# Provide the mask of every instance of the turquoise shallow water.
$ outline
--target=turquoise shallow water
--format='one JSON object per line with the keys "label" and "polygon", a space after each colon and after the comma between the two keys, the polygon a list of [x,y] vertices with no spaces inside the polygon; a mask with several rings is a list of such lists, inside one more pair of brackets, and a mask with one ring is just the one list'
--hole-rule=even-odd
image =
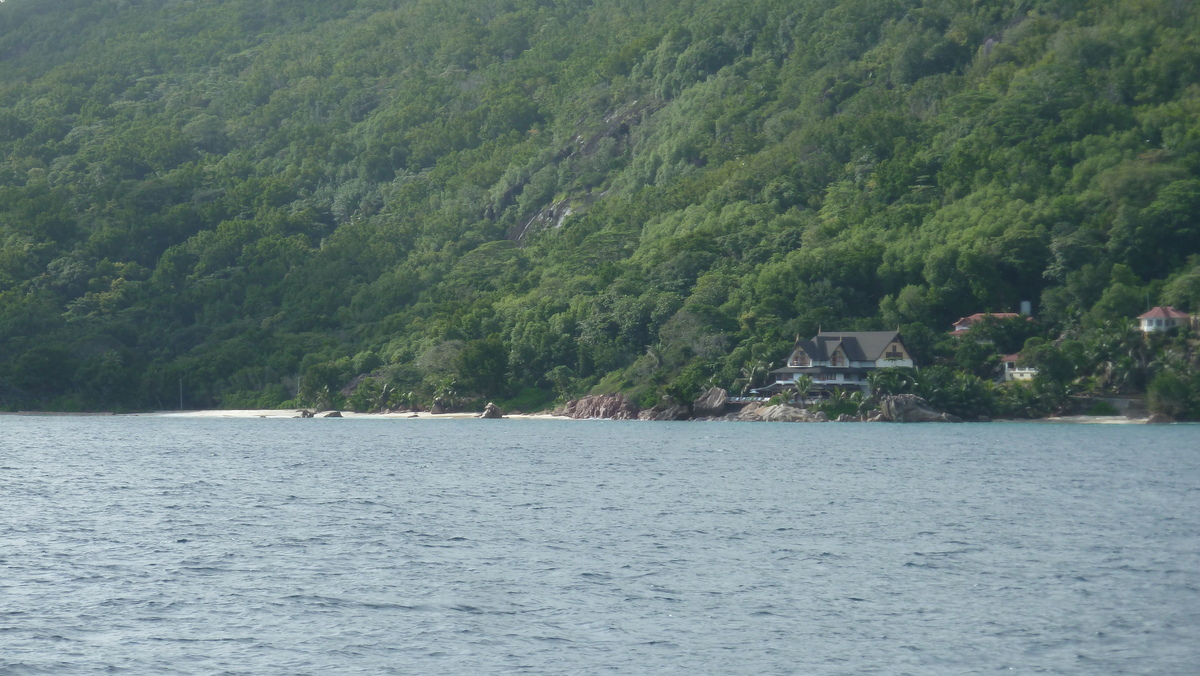
{"label": "turquoise shallow water", "polygon": [[140,673],[151,674],[1197,674],[1200,661],[1200,426],[1085,426],[1010,424],[920,426],[437,420],[219,420],[164,418],[5,418],[0,418],[0,674]]}

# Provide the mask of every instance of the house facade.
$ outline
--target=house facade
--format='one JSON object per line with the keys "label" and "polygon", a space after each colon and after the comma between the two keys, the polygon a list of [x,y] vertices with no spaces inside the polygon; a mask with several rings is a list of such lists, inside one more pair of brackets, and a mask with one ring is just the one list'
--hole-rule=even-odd
{"label": "house facade", "polygon": [[1033,379],[1038,373],[1038,369],[1028,365],[1021,365],[1019,354],[1011,354],[1003,357],[1002,362],[1003,370],[1000,382],[1028,381]]}
{"label": "house facade", "polygon": [[1141,330],[1145,333],[1150,333],[1166,331],[1178,327],[1188,328],[1192,320],[1189,314],[1177,310],[1171,306],[1159,306],[1138,317]]}
{"label": "house facade", "polygon": [[866,395],[871,394],[867,376],[872,370],[888,367],[912,367],[914,363],[898,332],[894,331],[876,332],[821,332],[811,340],[798,340],[784,367],[771,371],[769,383],[756,391],[768,395],[794,390],[796,378],[805,374],[814,380],[810,392],[823,393],[837,387],[860,390]]}

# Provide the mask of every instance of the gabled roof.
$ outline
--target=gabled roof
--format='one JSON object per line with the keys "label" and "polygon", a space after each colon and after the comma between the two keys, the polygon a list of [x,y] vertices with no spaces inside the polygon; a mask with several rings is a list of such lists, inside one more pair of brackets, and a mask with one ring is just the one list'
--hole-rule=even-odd
{"label": "gabled roof", "polygon": [[1158,306],[1139,316],[1138,319],[1172,318],[1185,319],[1191,317],[1186,313],[1177,310],[1172,306]]}
{"label": "gabled roof", "polygon": [[822,332],[810,340],[801,340],[796,343],[796,347],[801,348],[814,361],[828,361],[840,346],[850,361],[875,361],[881,359],[887,347],[894,342],[901,341],[898,331],[882,331],[880,332]]}

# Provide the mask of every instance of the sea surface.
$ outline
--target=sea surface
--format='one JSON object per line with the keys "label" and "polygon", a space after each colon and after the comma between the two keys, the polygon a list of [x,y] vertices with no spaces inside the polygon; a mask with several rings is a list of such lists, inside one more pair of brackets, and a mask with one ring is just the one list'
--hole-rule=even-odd
{"label": "sea surface", "polygon": [[790,424],[352,419],[283,420],[140,417],[84,418],[0,417],[0,674],[915,674],[1200,674],[1200,426]]}

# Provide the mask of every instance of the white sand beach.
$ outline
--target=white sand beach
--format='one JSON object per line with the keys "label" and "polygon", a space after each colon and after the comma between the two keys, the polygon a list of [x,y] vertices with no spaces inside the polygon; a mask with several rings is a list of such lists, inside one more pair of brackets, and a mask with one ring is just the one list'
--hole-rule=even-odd
{"label": "white sand beach", "polygon": [[[201,418],[254,418],[273,419],[300,418],[302,409],[265,410],[247,409],[232,410],[161,411],[147,413],[128,414],[135,416]],[[434,414],[428,412],[374,413],[358,413],[344,410],[340,411],[342,419],[464,419],[479,418],[479,413],[463,412],[458,413]],[[506,414],[504,418],[521,419],[570,419],[565,417],[546,414]],[[333,411],[321,411],[316,413],[315,418],[323,418]]]}
{"label": "white sand beach", "polygon": [[1076,415],[1074,416],[1058,416],[1032,420],[1029,422],[1105,425],[1138,425],[1147,423],[1148,418],[1131,418],[1124,416],[1096,416]]}

